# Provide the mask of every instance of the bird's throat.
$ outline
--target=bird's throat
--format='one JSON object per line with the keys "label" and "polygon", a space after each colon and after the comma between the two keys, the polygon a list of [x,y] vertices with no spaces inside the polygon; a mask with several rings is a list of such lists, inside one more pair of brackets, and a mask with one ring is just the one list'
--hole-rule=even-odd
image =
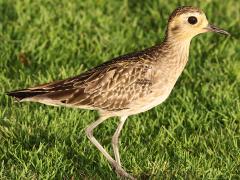
{"label": "bird's throat", "polygon": [[189,39],[182,40],[178,41],[174,41],[170,39],[169,39],[165,42],[164,42],[169,49],[169,53],[168,56],[170,56],[169,61],[175,64],[176,65],[177,63],[179,68],[184,68],[188,60],[190,44],[191,40]]}
{"label": "bird's throat", "polygon": [[164,41],[164,43],[162,45],[162,49],[166,49],[165,52],[163,59],[159,64],[166,74],[164,75],[167,76],[171,74],[170,80],[171,78],[173,82],[174,81],[177,80],[177,79],[181,74],[184,69],[184,68],[187,63],[189,55],[190,40],[185,40],[187,41]]}

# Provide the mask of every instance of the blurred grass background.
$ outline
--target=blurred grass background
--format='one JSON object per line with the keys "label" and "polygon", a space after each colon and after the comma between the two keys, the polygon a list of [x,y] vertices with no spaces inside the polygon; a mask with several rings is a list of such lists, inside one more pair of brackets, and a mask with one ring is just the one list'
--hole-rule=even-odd
{"label": "blurred grass background", "polygon": [[[168,16],[176,7],[184,5],[192,5],[202,8],[206,14],[210,22],[229,31],[233,35],[228,38],[213,33],[197,36],[192,42],[189,62],[183,74],[177,83],[170,97],[166,102],[150,111],[129,118],[122,132],[120,147],[122,163],[130,173],[140,179],[240,179],[240,76],[240,30],[240,3],[234,0],[224,1],[213,0],[197,1],[183,0],[165,1],[161,0],[141,1],[128,0],[118,1],[112,1],[96,0],[92,1],[72,0],[0,0],[0,153],[0,179],[113,179],[117,178],[105,159],[86,138],[84,128],[98,116],[95,112],[61,107],[54,107],[33,103],[14,103],[12,99],[6,96],[4,92],[39,84],[76,75],[107,60],[122,54],[145,48],[161,42],[164,36]],[[108,121],[95,130],[96,137],[101,141],[111,153],[111,136],[116,128],[117,118]]]}

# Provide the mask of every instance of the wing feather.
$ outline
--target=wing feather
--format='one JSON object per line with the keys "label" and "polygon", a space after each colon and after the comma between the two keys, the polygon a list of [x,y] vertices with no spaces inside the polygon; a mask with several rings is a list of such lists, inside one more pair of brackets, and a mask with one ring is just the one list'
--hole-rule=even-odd
{"label": "wing feather", "polygon": [[[96,79],[92,78],[88,78],[84,83],[84,88],[80,92],[76,91],[73,96],[66,101],[67,104],[77,104],[78,106],[82,106],[86,105],[101,109],[112,111],[117,110],[130,108],[127,106],[133,101],[146,95],[152,92],[151,91],[152,79],[148,79],[152,77],[152,65],[145,66],[142,62],[137,63],[139,64],[122,63],[118,65],[114,64],[115,67],[108,68],[102,69]],[[82,86],[80,82],[76,82],[80,87],[74,86],[76,88],[81,88]]]}
{"label": "wing feather", "polygon": [[145,96],[151,92],[151,88],[154,75],[154,62],[149,59],[144,59],[138,56],[132,57],[125,56],[118,58],[112,60],[86,72],[78,76],[59,81],[56,81],[51,83],[40,85],[36,87],[26,89],[14,92],[13,96],[17,97],[16,93],[20,92],[19,99],[23,99],[26,97],[31,100],[37,100],[39,102],[47,102],[51,103],[71,105],[81,107],[90,106],[88,107],[110,111],[120,110],[129,108],[129,105],[134,101]]}

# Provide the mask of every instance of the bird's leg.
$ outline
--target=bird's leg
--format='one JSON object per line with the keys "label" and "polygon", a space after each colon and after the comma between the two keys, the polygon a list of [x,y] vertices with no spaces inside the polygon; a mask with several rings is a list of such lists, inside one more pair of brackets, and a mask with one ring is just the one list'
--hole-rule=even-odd
{"label": "bird's leg", "polygon": [[89,125],[86,129],[86,134],[89,139],[98,149],[106,158],[108,161],[119,175],[130,179],[135,179],[130,175],[119,165],[118,164],[109,154],[96,139],[93,135],[93,130],[100,124],[105,121],[108,117],[100,117],[98,120]]}
{"label": "bird's leg", "polygon": [[127,118],[127,116],[122,116],[120,119],[120,121],[116,130],[112,138],[112,145],[115,157],[115,159],[119,166],[121,166],[119,151],[119,145],[118,140],[119,142],[119,136],[125,122]]}
{"label": "bird's leg", "polygon": [[100,117],[98,120],[90,124],[86,129],[86,134],[89,139],[99,150],[102,154],[106,157],[110,164],[114,164],[115,162],[115,161],[109,154],[96,139],[93,135],[93,129],[97,128],[96,127],[107,119],[107,117]]}

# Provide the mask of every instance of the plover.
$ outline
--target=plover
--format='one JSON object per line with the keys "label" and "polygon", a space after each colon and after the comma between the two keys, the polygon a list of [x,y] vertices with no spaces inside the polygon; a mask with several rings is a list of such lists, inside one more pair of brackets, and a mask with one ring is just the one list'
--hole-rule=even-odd
{"label": "plover", "polygon": [[[14,97],[19,101],[33,101],[50,105],[76,107],[77,108],[99,110],[100,117],[86,128],[86,135],[90,140],[103,154],[115,170],[117,174],[125,178],[134,179],[131,175],[126,172],[121,166],[118,143],[119,135],[128,116],[140,113],[148,110],[162,103],[168,97],[174,86],[178,78],[182,72],[188,60],[190,42],[193,37],[199,34],[209,32],[215,32],[229,36],[229,33],[209,23],[203,11],[198,8],[188,6],[184,6],[173,11],[169,18],[165,37],[162,43],[138,52],[132,53],[115,58],[75,77],[49,83],[25,89],[9,92],[8,95]],[[120,117],[118,126],[112,138],[112,145],[114,153],[114,158],[110,155],[96,139],[93,135],[93,131],[96,127],[107,119],[114,116]]]}

